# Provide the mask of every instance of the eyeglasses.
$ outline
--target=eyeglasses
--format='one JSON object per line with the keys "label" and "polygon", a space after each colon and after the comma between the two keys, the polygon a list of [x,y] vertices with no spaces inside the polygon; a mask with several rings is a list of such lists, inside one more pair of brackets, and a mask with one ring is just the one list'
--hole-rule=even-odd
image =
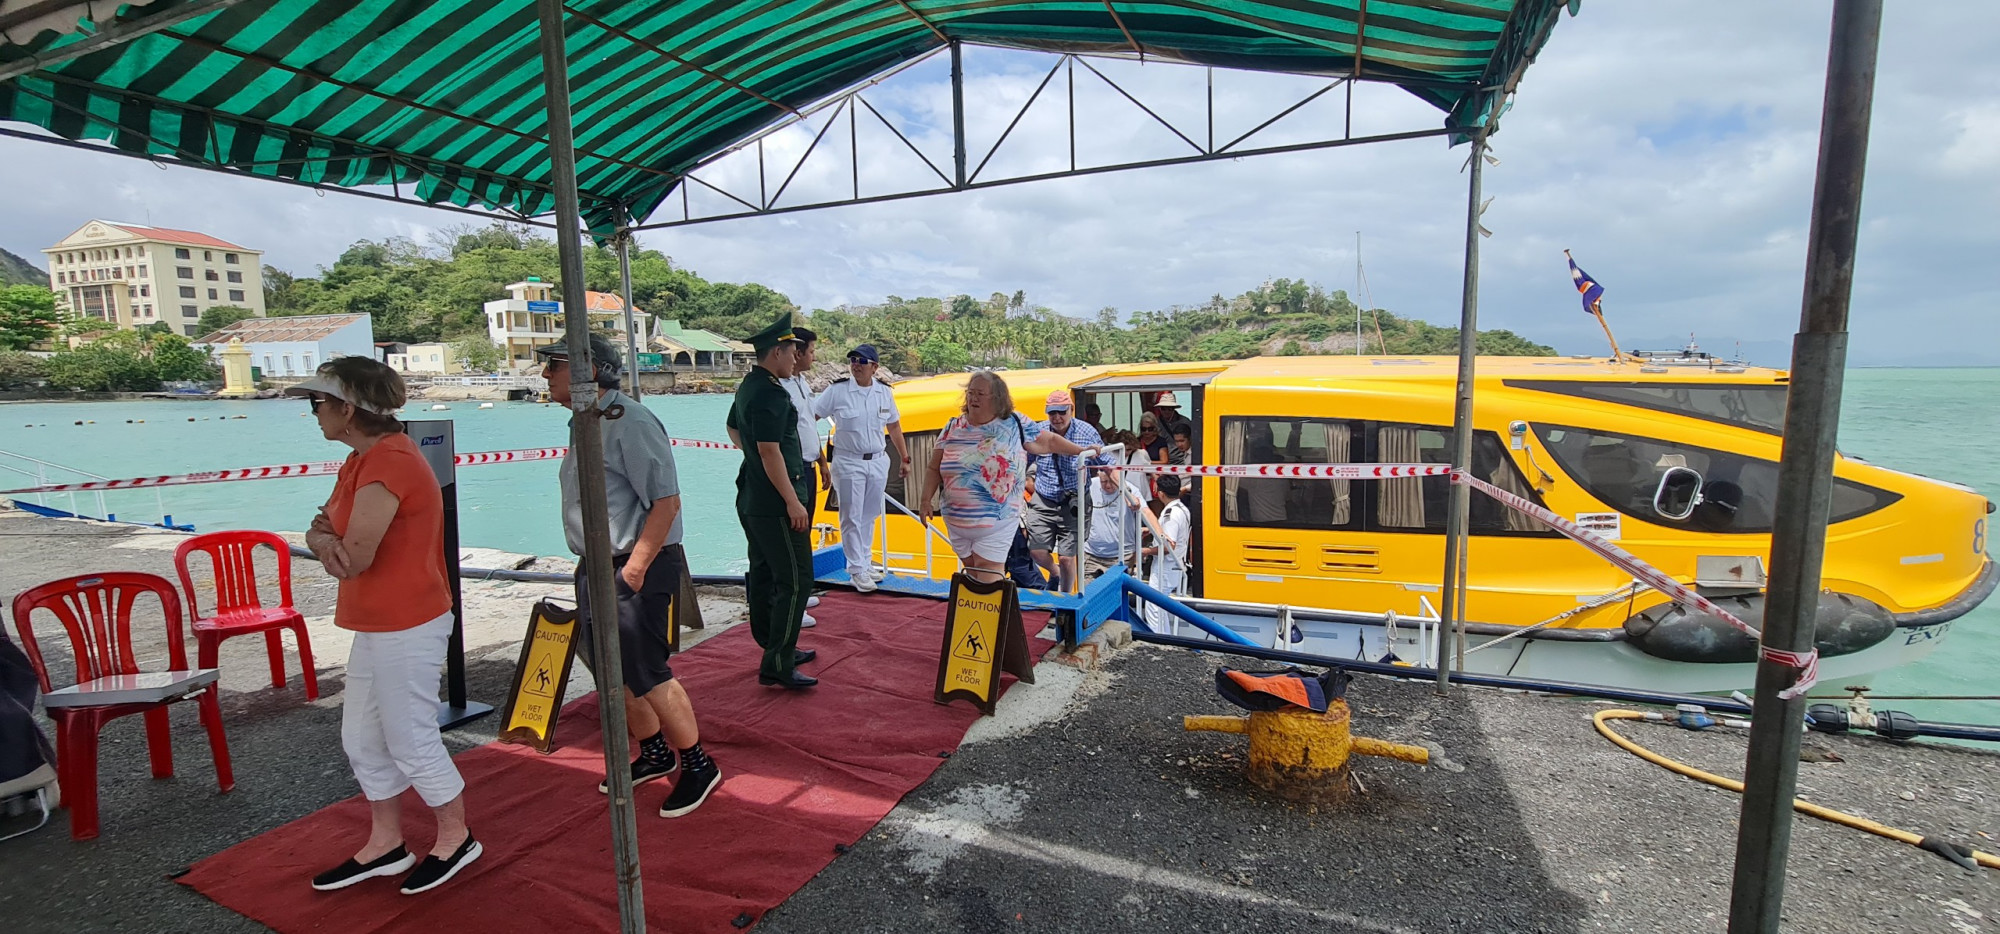
{"label": "eyeglasses", "polygon": [[311,411],[316,415],[319,411],[322,404],[328,400],[325,396],[311,395],[309,398],[309,406]]}

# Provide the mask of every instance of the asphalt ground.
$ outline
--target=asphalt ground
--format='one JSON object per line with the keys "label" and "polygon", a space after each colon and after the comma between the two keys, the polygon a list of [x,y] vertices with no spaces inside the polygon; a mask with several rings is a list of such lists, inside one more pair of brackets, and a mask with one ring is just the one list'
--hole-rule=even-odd
{"label": "asphalt ground", "polygon": [[[1242,778],[1243,736],[1181,732],[1182,714],[1233,712],[1212,691],[1214,655],[1139,646],[1111,654],[1088,676],[1044,664],[1041,683],[1016,689],[941,770],[859,843],[757,926],[774,932],[1114,931],[1719,931],[1725,927],[1738,797],[1680,778],[1613,747],[1590,729],[1591,702],[1485,691],[1435,697],[1429,686],[1362,676],[1351,686],[1356,734],[1437,746],[1444,759],[1430,767],[1357,758],[1364,791],[1335,806],[1302,806],[1253,788]],[[0,931],[244,932],[265,930],[172,881],[191,862],[356,793],[337,739],[343,650],[320,652],[322,702],[306,704],[295,674],[284,691],[262,686],[262,645],[248,638],[226,647],[223,703],[238,788],[218,795],[193,705],[173,711],[177,776],[150,779],[137,718],[107,728],[100,777],[103,837],[73,843],[61,815],[39,832],[0,845]],[[1794,823],[1785,930],[1839,934],[1903,931],[1961,934],[2000,930],[2000,871],[1970,874],[1905,845],[1802,817]],[[1814,737],[1844,761],[1801,764],[1801,791],[1812,800],[1914,830],[2000,850],[2000,756],[1971,748]],[[171,574],[171,551],[101,527],[20,519],[0,514],[0,599],[49,578],[115,567]],[[494,589],[479,596],[510,622],[486,625],[467,666],[472,697],[498,700],[513,670],[516,607],[534,591]],[[1624,723],[1619,729],[1657,751],[1726,775],[1741,772],[1743,735]],[[299,603],[308,616],[330,612],[332,592],[300,568]],[[446,734],[454,751],[492,740],[493,717]],[[347,854],[345,841],[329,841],[329,866]],[[412,837],[422,839],[424,819],[412,814]]]}

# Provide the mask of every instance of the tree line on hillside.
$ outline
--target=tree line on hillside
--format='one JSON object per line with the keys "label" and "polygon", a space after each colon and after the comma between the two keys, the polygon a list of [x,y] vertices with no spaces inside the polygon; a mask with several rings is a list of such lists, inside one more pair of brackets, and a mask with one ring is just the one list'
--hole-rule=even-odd
{"label": "tree line on hillside", "polygon": [[[655,316],[740,339],[790,310],[834,345],[873,342],[896,372],[941,372],[969,366],[1075,365],[1167,359],[1230,359],[1265,354],[1353,353],[1357,317],[1361,322],[1363,353],[1423,354],[1456,352],[1457,330],[1354,305],[1344,291],[1330,291],[1302,280],[1278,279],[1231,297],[1216,295],[1203,304],[1123,315],[1109,307],[1081,319],[1029,301],[1024,292],[908,298],[890,295],[881,302],[802,311],[784,295],[758,283],[710,282],[656,250],[634,249],[631,258],[634,304]],[[520,226],[451,227],[422,244],[406,239],[357,242],[316,277],[299,277],[266,267],[267,311],[272,314],[370,313],[380,340],[478,342],[485,336],[481,304],[502,296],[505,285],[536,275],[554,282],[559,265],[556,244]],[[585,250],[585,288],[616,293],[619,287],[616,253],[608,247],[593,244]],[[1504,330],[1480,332],[1481,353],[1516,355],[1551,354],[1553,349]]]}
{"label": "tree line on hillside", "polygon": [[[884,363],[897,373],[953,372],[967,366],[1063,366],[1167,360],[1236,359],[1260,354],[1287,355],[1356,352],[1403,355],[1456,353],[1457,330],[1358,306],[1343,290],[1330,291],[1301,279],[1276,279],[1227,298],[1219,293],[1199,304],[1123,314],[1110,306],[1079,318],[1030,301],[1024,291],[994,292],[982,300],[969,295],[903,298],[803,312],[784,295],[758,283],[710,282],[656,250],[634,249],[631,256],[634,304],[652,315],[742,340],[783,312],[794,311],[836,351],[864,342],[877,345]],[[498,364],[498,352],[487,339],[482,304],[505,296],[505,285],[535,277],[555,282],[560,263],[555,242],[518,225],[448,227],[423,244],[404,238],[356,242],[315,276],[298,276],[267,266],[264,271],[267,315],[369,313],[377,341],[450,342],[474,369]],[[620,289],[616,253],[593,244],[585,250],[585,288],[614,294]],[[60,328],[29,314],[13,329],[7,303],[0,302],[0,349],[25,346]],[[1480,353],[1505,355],[1547,355],[1554,350],[1503,329],[1478,334]],[[204,313],[199,326],[206,334],[252,313],[247,309],[217,306]],[[61,329],[67,334],[90,324],[72,321]]]}

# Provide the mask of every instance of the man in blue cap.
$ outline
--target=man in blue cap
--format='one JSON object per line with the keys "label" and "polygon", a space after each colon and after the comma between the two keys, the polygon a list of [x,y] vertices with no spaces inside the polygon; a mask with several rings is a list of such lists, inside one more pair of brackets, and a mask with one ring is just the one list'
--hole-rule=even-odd
{"label": "man in blue cap", "polygon": [[900,414],[891,388],[876,378],[880,358],[874,345],[861,344],[847,354],[850,376],[836,380],[813,401],[813,417],[833,419],[831,477],[840,516],[841,538],[848,573],[856,590],[866,592],[875,590],[879,581],[873,569],[871,544],[876,524],[884,511],[884,498],[891,467],[887,447],[893,445],[899,468],[907,475],[911,459],[900,425]]}
{"label": "man in blue cap", "polygon": [[746,574],[749,626],[762,652],[758,682],[794,690],[811,688],[818,680],[798,673],[795,666],[811,662],[817,653],[795,648],[813,579],[809,532],[814,482],[801,456],[798,414],[781,380],[792,375],[796,360],[791,313],[749,338],[758,362],[739,384],[727,422],[728,434],[744,455],[737,479],[737,510],[745,535],[750,566]]}

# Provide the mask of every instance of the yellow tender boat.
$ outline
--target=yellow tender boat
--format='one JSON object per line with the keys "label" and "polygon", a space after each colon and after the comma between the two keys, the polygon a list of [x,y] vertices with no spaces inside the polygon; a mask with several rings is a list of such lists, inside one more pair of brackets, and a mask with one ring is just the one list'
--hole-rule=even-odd
{"label": "yellow tender boat", "polygon": [[[1758,626],[1761,618],[1787,381],[1784,371],[1723,364],[1701,357],[1634,359],[1486,357],[1478,360],[1472,470],[1477,476],[1590,528]],[[1448,478],[1364,480],[1206,478],[1196,484],[1189,602],[1264,644],[1347,658],[1430,660],[1438,648],[1423,628],[1439,599]],[[1131,430],[1163,390],[1177,393],[1192,424],[1194,463],[1450,463],[1455,358],[1321,356],[1010,371],[1003,373],[1023,414],[1043,418],[1042,401],[1051,390],[1068,389],[1083,413],[1095,404],[1103,428]],[[1497,674],[1680,691],[1724,691],[1754,683],[1754,644],[1716,619],[1683,609],[1545,525],[1474,492],[1468,570],[1469,669]],[[1842,457],[1838,461],[1816,629],[1825,681],[1908,664],[1933,651],[1955,620],[1985,599],[2000,578],[1985,552],[1993,502],[1968,488]],[[959,410],[964,374],[903,381],[894,387],[916,464],[924,464],[937,431]],[[896,573],[948,578],[956,564],[947,550],[894,507],[878,531],[877,559]],[[916,493],[893,476],[888,493],[904,503]],[[821,528],[838,523],[822,506]]]}

